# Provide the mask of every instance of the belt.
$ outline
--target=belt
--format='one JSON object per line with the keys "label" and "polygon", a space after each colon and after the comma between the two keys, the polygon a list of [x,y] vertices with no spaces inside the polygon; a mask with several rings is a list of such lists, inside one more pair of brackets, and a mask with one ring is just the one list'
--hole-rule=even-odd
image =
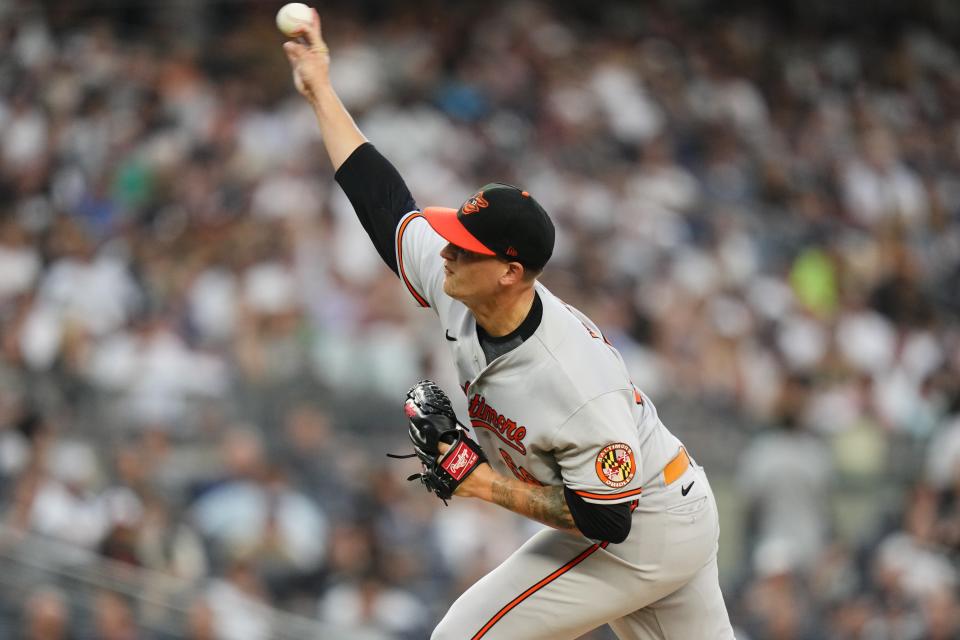
{"label": "belt", "polygon": [[669,485],[682,476],[685,471],[689,468],[691,460],[684,447],[682,446],[677,454],[664,468],[662,472],[665,485]]}

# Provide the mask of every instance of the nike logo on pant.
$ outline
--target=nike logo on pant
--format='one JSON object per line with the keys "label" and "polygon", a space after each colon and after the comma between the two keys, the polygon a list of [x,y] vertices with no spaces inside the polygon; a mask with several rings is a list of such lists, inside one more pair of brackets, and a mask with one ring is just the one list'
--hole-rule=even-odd
{"label": "nike logo on pant", "polygon": [[451,337],[448,330],[445,331],[445,336],[446,340],[451,341],[457,341],[457,338]]}
{"label": "nike logo on pant", "polygon": [[688,494],[692,487],[695,481],[691,481],[686,487],[681,487],[681,490],[682,496],[686,496]]}

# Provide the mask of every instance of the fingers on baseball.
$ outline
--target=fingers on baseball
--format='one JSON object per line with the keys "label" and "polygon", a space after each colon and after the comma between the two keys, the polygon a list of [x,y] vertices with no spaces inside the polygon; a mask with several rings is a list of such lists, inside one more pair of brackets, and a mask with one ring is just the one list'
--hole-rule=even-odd
{"label": "fingers on baseball", "polygon": [[321,27],[319,15],[316,9],[313,9],[313,19],[311,25],[303,25],[299,27],[291,35],[296,37],[306,44],[311,49],[326,49],[326,45],[323,41],[321,34]]}

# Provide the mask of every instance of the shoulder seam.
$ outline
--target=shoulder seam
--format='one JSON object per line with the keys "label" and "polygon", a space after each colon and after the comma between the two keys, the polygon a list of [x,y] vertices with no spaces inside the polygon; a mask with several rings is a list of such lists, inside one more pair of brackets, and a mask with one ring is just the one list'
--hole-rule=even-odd
{"label": "shoulder seam", "polygon": [[611,389],[598,394],[585,400],[575,409],[568,415],[566,419],[555,428],[551,438],[553,438],[569,424],[572,419],[576,416],[586,407],[592,402],[608,395],[625,391],[630,391],[629,387],[624,386],[623,388]]}

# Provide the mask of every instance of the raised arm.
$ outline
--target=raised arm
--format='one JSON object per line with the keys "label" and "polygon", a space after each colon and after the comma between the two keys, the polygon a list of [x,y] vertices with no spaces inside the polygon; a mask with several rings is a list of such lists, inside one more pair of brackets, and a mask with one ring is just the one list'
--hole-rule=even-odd
{"label": "raised arm", "polygon": [[302,38],[302,42],[289,41],[282,45],[292,68],[296,88],[311,103],[321,131],[323,142],[335,170],[339,169],[355,150],[367,141],[332,87],[329,76],[330,57],[328,48],[322,37],[319,15],[314,8],[312,24],[293,34]]}
{"label": "raised arm", "polygon": [[322,139],[336,174],[336,179],[349,199],[360,221],[383,260],[394,272],[400,275],[394,244],[394,234],[401,217],[417,208],[415,202],[402,178],[393,165],[366,140],[333,88],[329,76],[330,54],[321,34],[319,15],[313,10],[313,22],[294,34],[303,40],[284,42],[284,49],[292,68],[296,88],[311,103],[321,131]]}

